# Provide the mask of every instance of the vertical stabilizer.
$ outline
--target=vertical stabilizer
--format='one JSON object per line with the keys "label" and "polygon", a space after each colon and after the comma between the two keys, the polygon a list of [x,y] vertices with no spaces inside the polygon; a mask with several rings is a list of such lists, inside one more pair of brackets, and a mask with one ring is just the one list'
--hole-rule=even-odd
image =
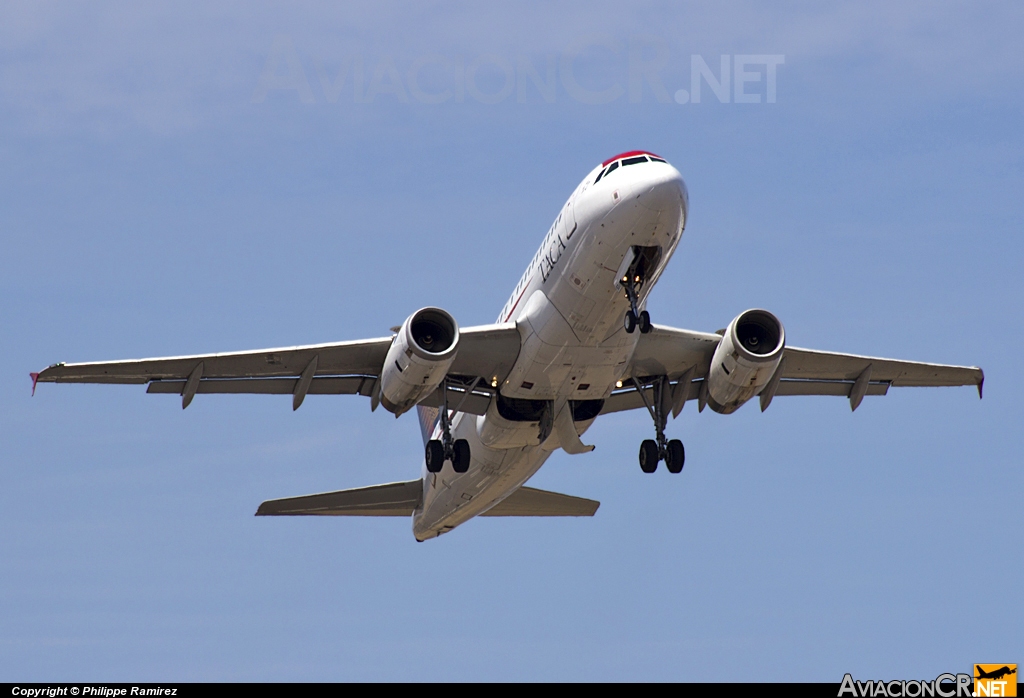
{"label": "vertical stabilizer", "polygon": [[439,414],[439,408],[433,407],[426,407],[418,404],[416,408],[419,421],[424,447],[430,439],[438,422]]}

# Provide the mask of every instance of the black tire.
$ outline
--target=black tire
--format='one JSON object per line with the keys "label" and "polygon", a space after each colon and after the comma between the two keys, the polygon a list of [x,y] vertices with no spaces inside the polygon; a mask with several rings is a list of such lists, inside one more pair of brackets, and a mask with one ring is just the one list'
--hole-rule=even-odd
{"label": "black tire", "polygon": [[457,439],[453,445],[453,457],[452,462],[453,468],[456,473],[464,473],[468,471],[471,460],[471,453],[469,443],[464,439]]}
{"label": "black tire", "polygon": [[685,450],[681,441],[677,439],[669,440],[666,457],[666,466],[670,473],[678,474],[682,471],[685,461]]}
{"label": "black tire", "polygon": [[652,328],[649,312],[645,310],[641,312],[637,322],[641,333],[646,334],[650,332]]}
{"label": "black tire", "polygon": [[657,469],[659,458],[659,451],[656,441],[648,439],[643,441],[640,448],[639,457],[640,466],[643,472],[648,473],[654,473]]}
{"label": "black tire", "polygon": [[426,444],[425,451],[425,459],[428,472],[433,473],[437,473],[442,470],[444,459],[444,448],[441,440],[431,440]]}
{"label": "black tire", "polygon": [[637,322],[637,318],[632,310],[628,310],[625,314],[624,319],[624,326],[626,333],[632,334],[636,327]]}

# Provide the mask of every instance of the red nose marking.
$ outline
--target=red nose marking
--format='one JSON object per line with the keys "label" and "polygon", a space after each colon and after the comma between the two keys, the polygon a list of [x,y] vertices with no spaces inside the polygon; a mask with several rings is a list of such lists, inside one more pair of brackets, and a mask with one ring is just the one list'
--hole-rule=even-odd
{"label": "red nose marking", "polygon": [[661,157],[648,151],[636,150],[622,153],[606,160],[602,163],[602,167],[607,165],[614,161],[622,158],[640,155],[649,155],[655,157]]}

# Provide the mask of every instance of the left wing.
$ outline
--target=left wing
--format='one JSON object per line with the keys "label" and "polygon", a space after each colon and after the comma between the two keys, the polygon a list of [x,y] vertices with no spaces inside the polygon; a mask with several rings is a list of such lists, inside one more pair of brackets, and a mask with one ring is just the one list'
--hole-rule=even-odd
{"label": "left wing", "polygon": [[[393,337],[250,351],[92,363],[55,364],[32,376],[34,382],[149,384],[146,392],[183,395],[185,406],[196,393],[242,393],[294,395],[298,405],[306,394],[351,394],[372,396]],[[504,380],[518,356],[521,338],[514,324],[471,327],[460,330],[459,351],[449,373],[455,377],[448,389],[459,394],[448,397],[457,403],[468,390],[473,399],[462,400],[464,411],[486,409],[485,392],[493,378]],[[434,400],[428,399],[424,404],[441,401],[439,396]]]}

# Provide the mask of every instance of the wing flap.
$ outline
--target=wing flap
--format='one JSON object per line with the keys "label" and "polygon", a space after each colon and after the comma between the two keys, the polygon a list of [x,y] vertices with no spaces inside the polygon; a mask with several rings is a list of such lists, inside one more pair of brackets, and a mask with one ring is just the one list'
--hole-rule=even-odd
{"label": "wing flap", "polygon": [[[477,415],[485,415],[493,395],[491,391],[480,389],[467,390],[464,386],[454,386],[449,383],[448,392],[448,406],[450,410]],[[442,404],[442,397],[441,388],[439,388],[418,403],[424,407],[440,408]]]}
{"label": "wing flap", "polygon": [[[248,394],[293,395],[299,379],[289,378],[246,378],[242,379],[210,379],[199,381],[196,394]],[[311,380],[307,395],[357,395],[369,396],[376,381],[376,376],[343,376],[339,377],[316,377]],[[479,389],[467,395],[465,387],[450,385],[448,389],[449,408],[461,412],[478,415],[486,414],[492,396],[490,392]],[[182,395],[186,384],[185,380],[158,380],[149,382],[146,393],[153,394]],[[420,404],[429,407],[440,407],[441,395],[439,389],[423,400]]]}
{"label": "wing flap", "polygon": [[[813,395],[849,397],[854,386],[854,381],[785,380],[784,380],[779,382],[775,395],[801,395],[805,396]],[[869,382],[865,395],[886,395],[889,387],[889,382]]]}
{"label": "wing flap", "polygon": [[510,517],[572,516],[593,516],[600,505],[598,501],[527,487],[521,487],[481,516]]}
{"label": "wing flap", "polygon": [[410,516],[421,501],[423,480],[413,480],[345,490],[265,501],[258,508],[256,516],[282,515],[286,516],[305,515],[340,516]]}
{"label": "wing flap", "polygon": [[[775,396],[834,396],[849,397],[854,386],[854,381],[832,380],[804,380],[782,379],[776,391]],[[615,392],[606,399],[601,411],[601,415],[622,411],[645,408],[644,402],[635,387]],[[869,382],[865,395],[877,396],[886,395],[890,386],[887,381]],[[702,380],[694,380],[691,384],[687,400],[697,400]],[[645,392],[648,403],[654,403],[654,388],[646,387]]]}
{"label": "wing flap", "polygon": [[[198,394],[266,394],[293,395],[299,379],[287,378],[259,378],[257,379],[210,379],[200,381],[197,390]],[[344,376],[346,377],[317,377],[312,379],[307,394],[358,394],[369,395],[369,391],[377,377]],[[146,392],[152,394],[168,394],[181,395],[187,381],[177,380],[159,380],[150,382]]]}

